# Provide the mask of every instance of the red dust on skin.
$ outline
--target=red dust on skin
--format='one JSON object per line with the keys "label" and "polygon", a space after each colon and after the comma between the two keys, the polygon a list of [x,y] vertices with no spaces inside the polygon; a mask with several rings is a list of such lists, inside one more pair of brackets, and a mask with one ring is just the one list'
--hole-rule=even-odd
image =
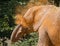
{"label": "red dust on skin", "polygon": [[[24,34],[28,34],[28,31],[30,34],[31,32],[38,32],[39,33],[39,40],[38,40],[38,43],[37,46],[60,46],[60,8],[53,5],[41,5],[41,6],[36,6],[29,9],[25,14],[24,16],[20,16],[19,14],[18,17],[15,18],[17,19],[16,21],[17,24],[20,24],[23,25],[23,27],[25,27],[25,28],[28,27],[29,28],[30,27],[30,28],[32,27],[33,28],[33,30],[28,30],[26,32],[24,32],[21,30],[18,29],[18,27],[15,28],[16,30],[14,30],[18,32],[18,31],[22,31],[22,32],[20,32],[18,33],[19,35],[18,36],[19,36],[19,38],[21,38],[20,35],[22,34],[22,37]],[[13,35],[11,35],[11,42],[13,42],[14,39],[17,39],[16,41],[18,41],[17,37],[15,37],[17,33],[15,32],[13,33],[13,32],[12,33]],[[19,21],[17,22],[17,21]],[[14,34],[14,33],[16,33]],[[19,19],[18,19],[19,18]],[[14,37],[15,37],[15,38]]]}

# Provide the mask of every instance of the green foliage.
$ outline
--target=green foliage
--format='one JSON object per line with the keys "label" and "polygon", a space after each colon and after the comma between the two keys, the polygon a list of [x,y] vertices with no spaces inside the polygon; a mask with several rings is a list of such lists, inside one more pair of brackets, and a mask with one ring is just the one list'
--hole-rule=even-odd
{"label": "green foliage", "polygon": [[60,0],[48,0],[49,2],[59,7],[60,5]]}
{"label": "green foliage", "polygon": [[[1,9],[0,7],[1,11],[0,18],[0,37],[6,37],[8,35],[10,36],[10,31],[12,31],[14,26],[14,20],[12,14],[13,16],[12,9],[12,8],[9,4],[11,3],[7,2],[2,2],[0,5],[1,5]],[[7,33],[8,31],[8,34]],[[6,34],[6,35],[5,36],[5,34]]]}
{"label": "green foliage", "polygon": [[31,33],[31,34],[26,36],[26,37],[21,40],[20,40],[13,45],[14,46],[36,46],[38,41],[38,33],[34,32],[35,33]]}
{"label": "green foliage", "polygon": [[[7,34],[9,37],[13,29],[14,29],[15,24],[14,24],[14,11],[15,11],[15,9],[14,10],[15,6],[17,6],[18,4],[22,5],[22,6],[28,3],[27,2],[28,0],[8,0],[8,1],[3,0],[0,2],[0,10],[1,12],[0,12],[0,37],[7,37]],[[19,3],[19,2],[21,2]],[[4,33],[4,32],[6,32]],[[9,32],[7,33],[7,32]],[[25,3],[24,3],[25,2]],[[5,35],[4,35],[5,34]],[[8,34],[9,34],[9,35]]]}

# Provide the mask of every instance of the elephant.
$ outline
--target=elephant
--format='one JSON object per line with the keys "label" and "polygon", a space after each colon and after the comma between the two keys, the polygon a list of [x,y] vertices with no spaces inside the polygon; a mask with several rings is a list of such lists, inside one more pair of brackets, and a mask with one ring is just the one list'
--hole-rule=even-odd
{"label": "elephant", "polygon": [[[41,6],[36,6],[29,8],[27,12],[26,12],[24,16],[22,16],[18,14],[17,14],[16,18],[18,16],[17,20],[16,21],[17,25],[18,24],[13,31],[11,35],[11,42],[15,42],[22,38],[24,35],[34,32],[38,32],[39,37],[38,41],[37,46],[60,46],[60,7],[57,7],[53,5],[39,5]],[[19,18],[19,23],[18,21]]]}

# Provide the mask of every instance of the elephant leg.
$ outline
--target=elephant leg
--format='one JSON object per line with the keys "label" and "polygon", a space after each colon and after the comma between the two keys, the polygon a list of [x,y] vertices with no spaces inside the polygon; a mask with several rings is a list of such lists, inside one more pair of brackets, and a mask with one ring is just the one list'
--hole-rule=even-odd
{"label": "elephant leg", "polygon": [[51,42],[47,33],[45,29],[41,28],[40,27],[38,31],[39,35],[39,38],[37,46],[53,46]]}

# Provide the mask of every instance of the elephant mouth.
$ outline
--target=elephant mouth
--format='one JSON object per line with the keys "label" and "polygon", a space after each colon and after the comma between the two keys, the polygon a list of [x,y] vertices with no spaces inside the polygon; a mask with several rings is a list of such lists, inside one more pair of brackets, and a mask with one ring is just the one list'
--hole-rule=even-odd
{"label": "elephant mouth", "polygon": [[17,42],[18,40],[22,40],[23,39],[29,34],[32,32],[34,32],[33,29],[33,27],[31,26],[26,27],[21,24],[20,24],[16,26],[11,35],[11,39],[10,37],[11,42]]}
{"label": "elephant mouth", "polygon": [[25,36],[26,35],[26,31],[29,29],[25,27],[24,28],[21,24],[16,34],[16,37],[20,36],[19,37],[21,38]]}
{"label": "elephant mouth", "polygon": [[20,40],[24,37],[25,37],[26,34],[28,30],[29,29],[25,27],[20,24],[16,26],[11,35],[11,41],[15,41],[13,42]]}

